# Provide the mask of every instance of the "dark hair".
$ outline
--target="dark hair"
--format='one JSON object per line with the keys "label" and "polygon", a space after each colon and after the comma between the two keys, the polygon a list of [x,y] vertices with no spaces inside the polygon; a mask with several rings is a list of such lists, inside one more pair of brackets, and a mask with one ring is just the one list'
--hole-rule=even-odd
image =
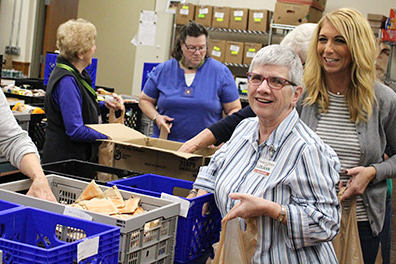
{"label": "dark hair", "polygon": [[204,34],[207,39],[208,37],[208,32],[204,26],[194,21],[190,21],[187,25],[185,25],[181,28],[180,33],[176,41],[175,46],[172,52],[172,57],[179,61],[182,57],[181,42],[183,42],[184,43],[187,37],[187,36],[194,37],[198,37]]}

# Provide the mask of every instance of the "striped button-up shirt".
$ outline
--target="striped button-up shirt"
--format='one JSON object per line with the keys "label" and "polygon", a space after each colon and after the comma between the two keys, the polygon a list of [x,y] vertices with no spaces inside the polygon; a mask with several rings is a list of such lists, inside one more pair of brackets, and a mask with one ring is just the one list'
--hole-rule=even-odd
{"label": "striped button-up shirt", "polygon": [[287,225],[278,222],[268,216],[258,217],[258,238],[256,250],[252,260],[253,263],[338,263],[331,242],[338,232],[340,221],[340,208],[335,189],[335,185],[339,179],[338,171],[340,167],[339,161],[334,151],[327,145],[309,128],[299,119],[297,111],[293,110],[279,125],[272,133],[266,141],[259,145],[259,122],[257,117],[245,119],[238,126],[229,141],[214,154],[208,166],[202,167],[194,184],[195,188],[201,189],[214,193],[217,205],[223,217],[230,211],[237,201],[228,198],[229,193],[245,193],[255,195],[286,206],[287,218]]}

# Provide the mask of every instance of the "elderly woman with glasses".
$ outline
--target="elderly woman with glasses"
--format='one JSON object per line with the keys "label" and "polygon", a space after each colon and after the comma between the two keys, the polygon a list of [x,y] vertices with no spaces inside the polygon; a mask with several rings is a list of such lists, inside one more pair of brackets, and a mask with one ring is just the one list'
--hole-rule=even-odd
{"label": "elderly woman with glasses", "polygon": [[168,139],[181,142],[187,141],[211,124],[220,120],[224,114],[229,115],[241,109],[241,105],[237,88],[233,77],[229,69],[221,63],[207,56],[207,42],[208,32],[203,26],[194,22],[190,22],[182,28],[171,59],[158,65],[150,74],[139,99],[139,105],[144,114],[154,121],[153,137],[159,137],[161,128],[168,132]]}
{"label": "elderly woman with glasses", "polygon": [[301,121],[295,107],[303,91],[302,84],[303,67],[299,58],[290,48],[277,45],[263,47],[255,56],[250,67],[248,77],[248,98],[250,106],[257,116],[244,119],[237,127],[229,140],[216,152],[207,166],[201,168],[193,187],[199,190],[198,195],[208,192],[214,193],[217,205],[223,217],[227,215],[227,219],[257,217],[258,231],[257,244],[252,263],[338,263],[330,241],[336,236],[340,221],[340,205],[337,198],[335,186],[339,179],[338,171],[340,164],[335,152],[327,145],[306,125]]}

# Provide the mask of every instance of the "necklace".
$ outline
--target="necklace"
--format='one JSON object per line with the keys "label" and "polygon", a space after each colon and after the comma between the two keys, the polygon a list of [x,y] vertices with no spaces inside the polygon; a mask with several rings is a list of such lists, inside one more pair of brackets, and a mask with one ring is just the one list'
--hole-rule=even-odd
{"label": "necklace", "polygon": [[198,69],[199,68],[204,64],[205,60],[205,57],[198,66],[194,67],[190,67],[184,64],[183,59],[183,58],[178,62],[180,62],[182,66],[190,70]]}

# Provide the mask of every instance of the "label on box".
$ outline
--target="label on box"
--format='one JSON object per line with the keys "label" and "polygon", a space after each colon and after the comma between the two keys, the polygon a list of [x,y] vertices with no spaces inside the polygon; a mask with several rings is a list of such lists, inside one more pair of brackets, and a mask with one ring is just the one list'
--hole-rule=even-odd
{"label": "label on box", "polygon": [[209,12],[208,8],[201,8],[203,9],[199,9],[199,14],[208,14]]}
{"label": "label on box", "polygon": [[242,10],[236,10],[238,11],[234,11],[234,17],[243,17],[244,11]]}
{"label": "label on box", "polygon": [[213,49],[217,51],[220,51],[220,48],[216,46],[214,46]]}
{"label": "label on box", "polygon": [[230,50],[235,52],[238,53],[240,49],[241,48],[237,45],[230,45]]}
{"label": "label on box", "polygon": [[79,262],[84,259],[95,255],[98,254],[99,242],[99,236],[89,239],[86,239],[81,242],[77,245],[77,262]]}
{"label": "label on box", "polygon": [[251,52],[249,50],[246,54],[246,57],[251,58],[253,58],[254,57],[256,53],[255,52]]}
{"label": "label on box", "polygon": [[189,13],[189,9],[180,9],[180,14],[183,15],[188,15]]}
{"label": "label on box", "polygon": [[261,22],[261,19],[260,18],[256,18],[255,17],[254,22]]}
{"label": "label on box", "polygon": [[219,19],[223,19],[224,17],[224,13],[222,12],[215,12],[214,17]]}
{"label": "label on box", "polygon": [[78,218],[87,220],[92,221],[93,217],[79,209],[69,206],[65,206],[65,208],[63,214],[69,216],[76,217]]}
{"label": "label on box", "polygon": [[256,19],[260,19],[260,20],[264,18],[264,14],[261,12],[254,12],[253,14],[253,18]]}
{"label": "label on box", "polygon": [[205,18],[205,15],[203,14],[198,14],[198,17],[201,18]]}
{"label": "label on box", "polygon": [[219,22],[223,22],[223,18],[217,18],[218,23]]}
{"label": "label on box", "polygon": [[235,17],[235,21],[242,21],[242,18],[240,17]]}
{"label": "label on box", "polygon": [[181,198],[177,196],[172,195],[165,193],[161,193],[161,198],[167,200],[180,203],[180,211],[179,215],[186,218],[187,217],[190,205],[190,203],[188,200]]}
{"label": "label on box", "polygon": [[212,56],[221,57],[221,52],[220,51],[212,50],[212,55],[211,53]]}

